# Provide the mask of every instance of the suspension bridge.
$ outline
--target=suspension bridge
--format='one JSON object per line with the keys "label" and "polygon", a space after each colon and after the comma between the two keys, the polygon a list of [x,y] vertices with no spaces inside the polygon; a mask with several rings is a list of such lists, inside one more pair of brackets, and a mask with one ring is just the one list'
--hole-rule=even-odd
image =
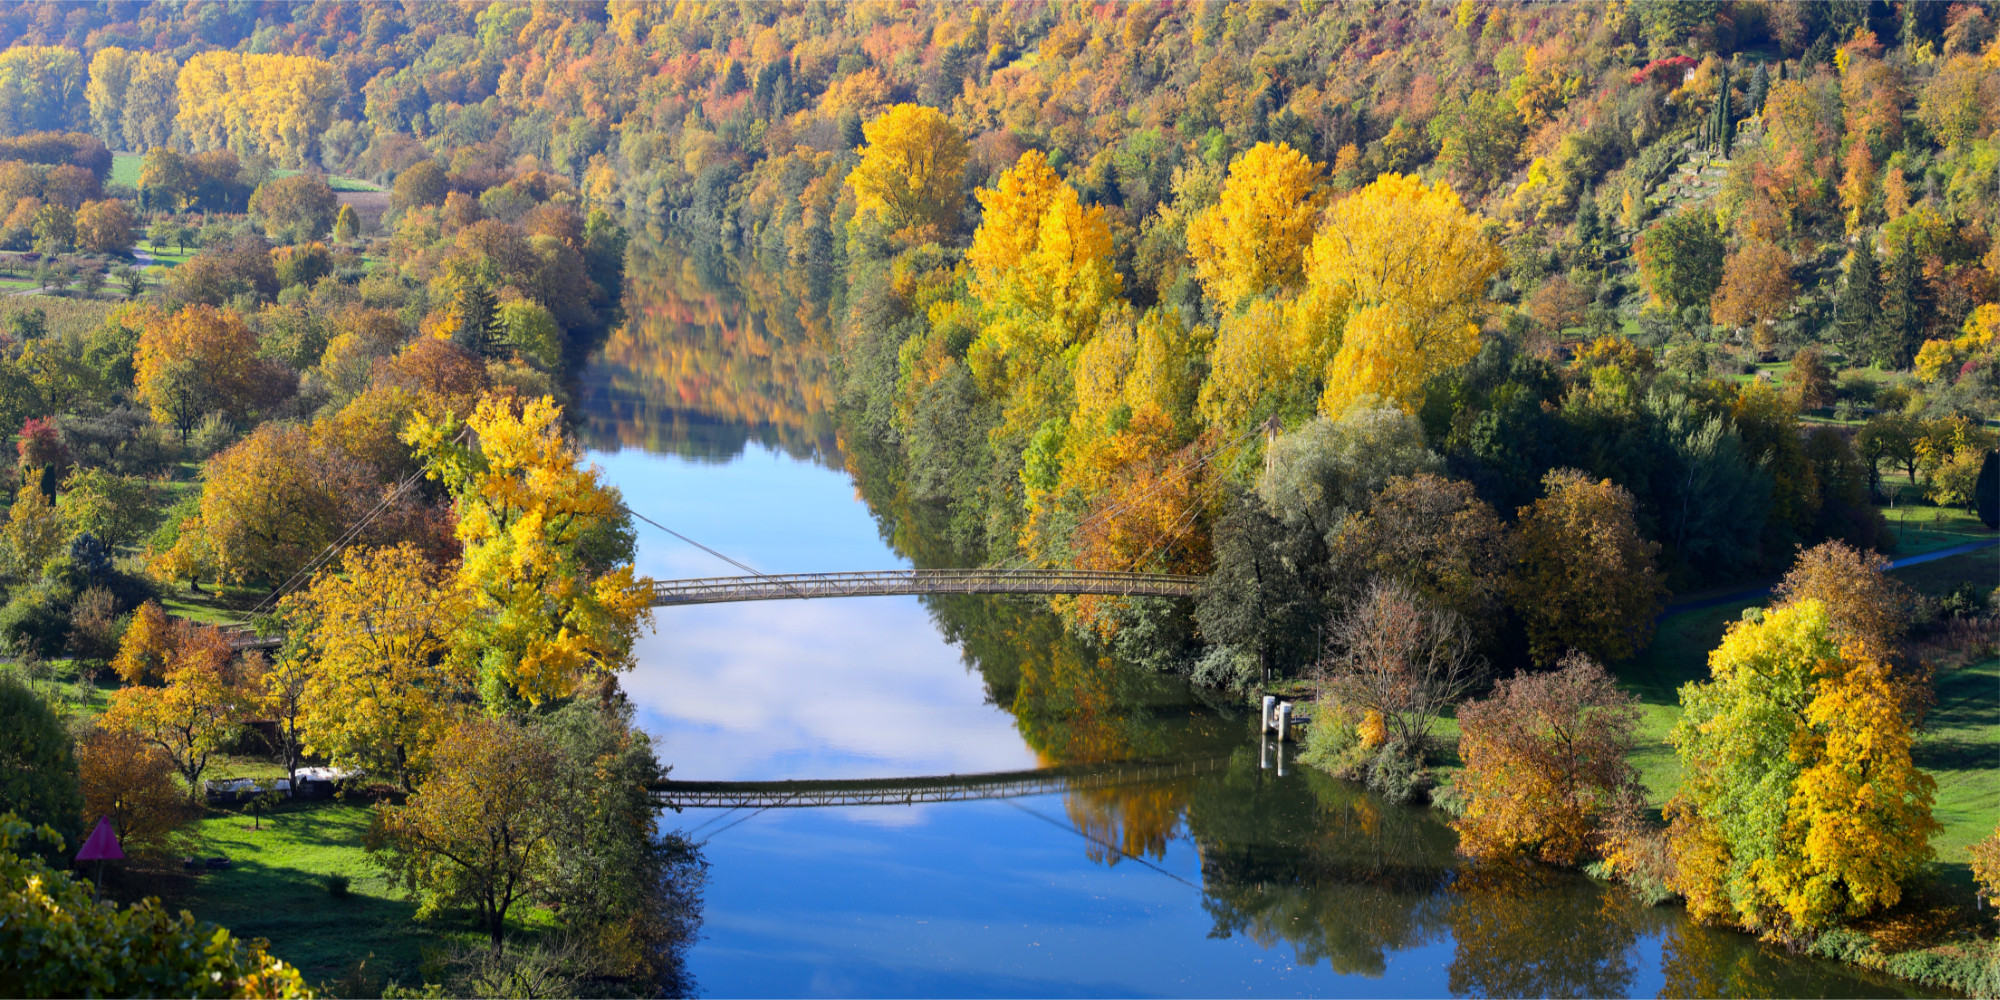
{"label": "suspension bridge", "polygon": [[[1166,573],[1052,569],[1021,566],[784,574],[765,574],[627,507],[629,515],[744,571],[745,575],[645,581],[652,607],[776,600],[908,595],[1027,594],[1095,595],[1126,597],[1191,597],[1198,593],[1205,577]],[[253,608],[253,615],[299,586],[362,533],[362,529],[422,475],[421,471],[408,477],[370,513]],[[1276,436],[1280,426],[1275,417],[1162,476],[1143,492],[1086,519],[1078,528],[1116,515],[1258,433]],[[241,625],[231,636],[236,649],[275,649],[283,644],[282,636],[263,636]],[[1202,505],[1193,503],[1140,562],[1191,526]]]}
{"label": "suspension bridge", "polygon": [[1228,757],[1204,759],[1068,765],[1031,770],[901,778],[730,782],[726,781],[661,781],[649,783],[647,791],[656,805],[678,811],[690,808],[793,808],[892,805],[1014,798],[1074,791],[1168,782],[1222,771],[1228,764]]}
{"label": "suspension bridge", "polygon": [[[658,607],[773,600],[913,595],[982,594],[1060,594],[1132,597],[1191,597],[1198,593],[1204,577],[1156,573],[1031,569],[985,568],[981,569],[923,569],[795,574],[766,574],[649,581],[640,584],[650,589],[650,606]],[[239,649],[275,649],[282,645],[282,636],[261,636],[246,630],[233,634],[232,645]]]}

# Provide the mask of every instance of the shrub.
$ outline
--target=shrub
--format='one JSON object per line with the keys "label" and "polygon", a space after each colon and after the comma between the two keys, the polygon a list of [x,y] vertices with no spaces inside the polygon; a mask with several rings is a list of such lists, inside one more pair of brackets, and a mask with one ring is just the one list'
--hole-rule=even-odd
{"label": "shrub", "polygon": [[325,886],[329,895],[334,898],[341,899],[348,897],[350,893],[351,880],[348,875],[337,873],[329,873],[324,880]]}
{"label": "shrub", "polygon": [[[93,899],[89,888],[37,859],[20,854],[38,834],[12,813],[0,816],[0,950],[9,960],[0,966],[0,994],[15,996],[137,995],[220,997],[310,997],[297,970],[270,956],[263,941],[241,941],[215,925],[197,921],[186,912],[174,917],[153,898],[126,908]],[[61,850],[63,839],[45,828],[39,838]]]}

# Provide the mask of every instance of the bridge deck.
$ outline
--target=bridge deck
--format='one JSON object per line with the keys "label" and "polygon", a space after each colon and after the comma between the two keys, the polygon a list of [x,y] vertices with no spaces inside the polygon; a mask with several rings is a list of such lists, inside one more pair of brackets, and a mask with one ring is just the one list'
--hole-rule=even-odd
{"label": "bridge deck", "polygon": [[1227,766],[1228,757],[1195,760],[1141,761],[1065,766],[1021,771],[882,779],[769,781],[765,782],[668,781],[651,783],[647,789],[656,804],[669,808],[787,808],[907,804],[1020,797],[1076,790],[1162,782],[1212,773]]}
{"label": "bridge deck", "polygon": [[1203,577],[1168,574],[1102,572],[1069,570],[913,569],[884,571],[718,577],[660,581],[654,582],[652,606],[811,598],[940,594],[1097,594],[1101,595],[1183,597],[1197,594]]}
{"label": "bridge deck", "polygon": [[[1171,574],[1035,569],[913,569],[880,571],[734,576],[653,581],[650,605],[656,607],[765,600],[937,594],[1082,594],[1117,596],[1189,597],[1198,593],[1203,577]],[[235,649],[278,648],[283,639],[240,632],[231,636]]]}

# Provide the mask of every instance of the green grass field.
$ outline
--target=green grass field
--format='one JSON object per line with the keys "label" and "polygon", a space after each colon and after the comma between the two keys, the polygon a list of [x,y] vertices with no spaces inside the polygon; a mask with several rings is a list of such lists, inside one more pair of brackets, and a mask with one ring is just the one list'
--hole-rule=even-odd
{"label": "green grass field", "polygon": [[[171,875],[160,888],[163,901],[226,927],[239,936],[267,938],[273,954],[298,966],[307,982],[332,995],[376,995],[388,980],[417,985],[428,953],[484,941],[466,920],[450,916],[418,922],[415,903],[388,882],[362,846],[370,821],[368,808],[351,803],[291,803],[254,824],[248,815],[216,810],[196,828],[202,856],[227,856],[233,867],[195,876]],[[328,888],[327,877],[336,873],[351,879],[346,897],[336,897]]]}
{"label": "green grass field", "polygon": [[143,155],[138,153],[122,152],[112,152],[112,167],[108,183],[128,186],[136,189],[138,185]]}
{"label": "green grass field", "polygon": [[[138,186],[143,154],[132,152],[113,152],[112,157],[112,167],[108,183],[125,185],[134,188]],[[341,176],[327,176],[328,184],[337,192],[379,191],[380,187],[361,179]],[[272,171],[274,175],[282,177],[297,174],[298,170],[279,169]]]}

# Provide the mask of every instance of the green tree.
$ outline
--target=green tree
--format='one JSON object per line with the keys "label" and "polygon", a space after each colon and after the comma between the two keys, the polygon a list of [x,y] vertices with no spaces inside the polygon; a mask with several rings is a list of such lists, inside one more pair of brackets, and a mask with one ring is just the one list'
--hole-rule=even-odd
{"label": "green tree", "polygon": [[250,200],[250,208],[263,222],[267,235],[286,243],[301,243],[324,236],[332,228],[339,208],[338,197],[322,176],[300,173],[268,181],[256,189]]}
{"label": "green tree", "polygon": [[65,725],[48,703],[11,672],[0,673],[0,797],[17,816],[33,825],[51,827],[68,843],[80,843],[83,831],[83,801],[73,743]]}
{"label": "green tree", "polygon": [[360,222],[351,205],[341,205],[334,222],[332,239],[338,243],[352,243],[357,240],[360,234]]}
{"label": "green tree", "polygon": [[1665,218],[1647,230],[1640,238],[1638,256],[1642,277],[1651,293],[1678,314],[1691,307],[1707,305],[1721,283],[1725,259],[1725,245],[1714,214],[1704,209],[1690,208]]}
{"label": "green tree", "polygon": [[1922,345],[1932,309],[1928,287],[1923,278],[1921,257],[1908,239],[1891,256],[1884,283],[1879,323],[1876,329],[1872,353],[1876,361],[1897,368],[1908,366]]}

